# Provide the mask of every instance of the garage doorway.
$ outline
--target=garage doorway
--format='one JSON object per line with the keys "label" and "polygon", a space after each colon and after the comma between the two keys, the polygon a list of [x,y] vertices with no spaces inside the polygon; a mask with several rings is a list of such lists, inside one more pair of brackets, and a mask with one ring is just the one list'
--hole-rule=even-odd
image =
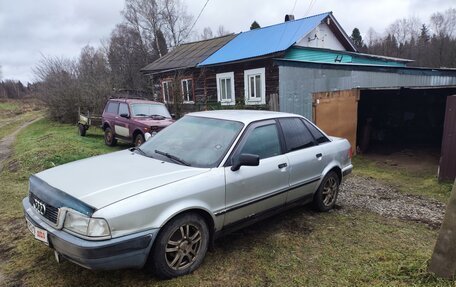
{"label": "garage doorway", "polygon": [[399,89],[366,89],[360,90],[360,98],[358,105],[357,147],[359,152],[375,160],[383,161],[387,164],[396,165],[412,171],[421,172],[419,171],[437,173],[441,152],[443,130],[445,119],[445,109],[447,96],[455,94],[456,88],[403,88]]}

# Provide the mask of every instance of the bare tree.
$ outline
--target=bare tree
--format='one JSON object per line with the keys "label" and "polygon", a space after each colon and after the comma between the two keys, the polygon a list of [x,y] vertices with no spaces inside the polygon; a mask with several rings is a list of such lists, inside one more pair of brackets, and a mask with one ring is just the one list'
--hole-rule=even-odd
{"label": "bare tree", "polygon": [[434,34],[442,36],[445,35],[453,39],[456,35],[456,8],[451,8],[443,12],[439,12],[432,14],[430,20],[431,28]]}
{"label": "bare tree", "polygon": [[213,34],[212,29],[210,27],[206,27],[203,29],[203,33],[200,35],[200,39],[203,40],[210,39],[214,37]]}
{"label": "bare tree", "polygon": [[218,37],[223,36],[230,34],[231,33],[227,30],[225,28],[223,25],[219,25],[217,31],[217,33],[216,33]]}
{"label": "bare tree", "polygon": [[185,39],[189,33],[191,28],[191,23],[194,17],[187,13],[187,9],[184,3],[180,0],[161,0],[161,16],[164,28],[164,33],[167,37],[167,42],[173,47],[178,45],[182,43]]}
{"label": "bare tree", "polygon": [[387,30],[387,33],[395,37],[399,45],[400,44],[405,44],[405,42],[410,41],[412,38],[417,39],[420,33],[421,22],[418,18],[414,17],[406,18],[397,20],[390,25]]}

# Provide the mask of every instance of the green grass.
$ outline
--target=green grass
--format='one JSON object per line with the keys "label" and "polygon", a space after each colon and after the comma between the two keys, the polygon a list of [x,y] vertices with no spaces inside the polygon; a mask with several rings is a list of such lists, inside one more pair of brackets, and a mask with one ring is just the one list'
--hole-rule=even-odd
{"label": "green grass", "polygon": [[5,111],[12,112],[20,111],[20,107],[21,107],[19,103],[11,101],[6,101],[8,102],[0,102],[0,113]]}
{"label": "green grass", "polygon": [[[29,176],[46,168],[94,155],[115,151],[129,146],[110,148],[104,145],[101,131],[96,129],[90,130],[87,137],[78,137],[75,126],[57,124],[44,119],[33,124],[19,134],[12,158],[8,160],[5,169],[0,175],[1,188],[0,197],[0,271],[7,279],[5,286],[227,286],[454,286],[455,282],[436,278],[425,271],[438,233],[422,224],[389,219],[367,212],[341,209],[328,213],[313,213],[307,208],[297,208],[253,226],[231,234],[217,241],[214,252],[208,253],[203,265],[191,275],[165,281],[159,281],[140,270],[102,271],[90,271],[68,262],[57,264],[54,259],[52,250],[32,238],[25,226],[21,205],[22,198],[26,196]],[[359,172],[370,167],[367,162],[364,167],[358,167]],[[354,165],[360,165],[357,158]]]}
{"label": "green grass", "polygon": [[376,162],[367,159],[361,155],[358,155],[352,159],[354,167],[354,173],[366,177],[371,177],[375,179],[380,180],[394,187],[399,191],[408,194],[412,194],[424,196],[430,198],[446,203],[451,193],[452,183],[439,183],[435,175],[425,170],[418,172],[390,166],[386,167]]}

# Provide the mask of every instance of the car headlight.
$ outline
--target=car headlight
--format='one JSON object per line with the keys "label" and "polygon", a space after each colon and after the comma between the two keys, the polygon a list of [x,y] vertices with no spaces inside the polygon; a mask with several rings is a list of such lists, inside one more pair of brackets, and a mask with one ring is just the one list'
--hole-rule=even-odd
{"label": "car headlight", "polygon": [[105,219],[99,218],[90,218],[78,213],[70,211],[67,211],[64,223],[64,228],[68,230],[84,236],[93,237],[105,237],[110,236],[110,229],[108,224]]}

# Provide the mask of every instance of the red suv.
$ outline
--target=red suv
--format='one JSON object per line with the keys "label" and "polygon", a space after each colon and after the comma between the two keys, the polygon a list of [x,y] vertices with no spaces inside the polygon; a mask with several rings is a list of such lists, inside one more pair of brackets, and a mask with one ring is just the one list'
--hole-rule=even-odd
{"label": "red suv", "polygon": [[102,117],[102,127],[104,131],[104,137],[106,145],[113,146],[116,144],[118,139],[132,143],[136,146],[141,145],[145,139],[144,134],[147,132],[152,133],[157,132],[170,125],[175,122],[164,104],[152,101],[133,99],[110,99],[106,105]]}

